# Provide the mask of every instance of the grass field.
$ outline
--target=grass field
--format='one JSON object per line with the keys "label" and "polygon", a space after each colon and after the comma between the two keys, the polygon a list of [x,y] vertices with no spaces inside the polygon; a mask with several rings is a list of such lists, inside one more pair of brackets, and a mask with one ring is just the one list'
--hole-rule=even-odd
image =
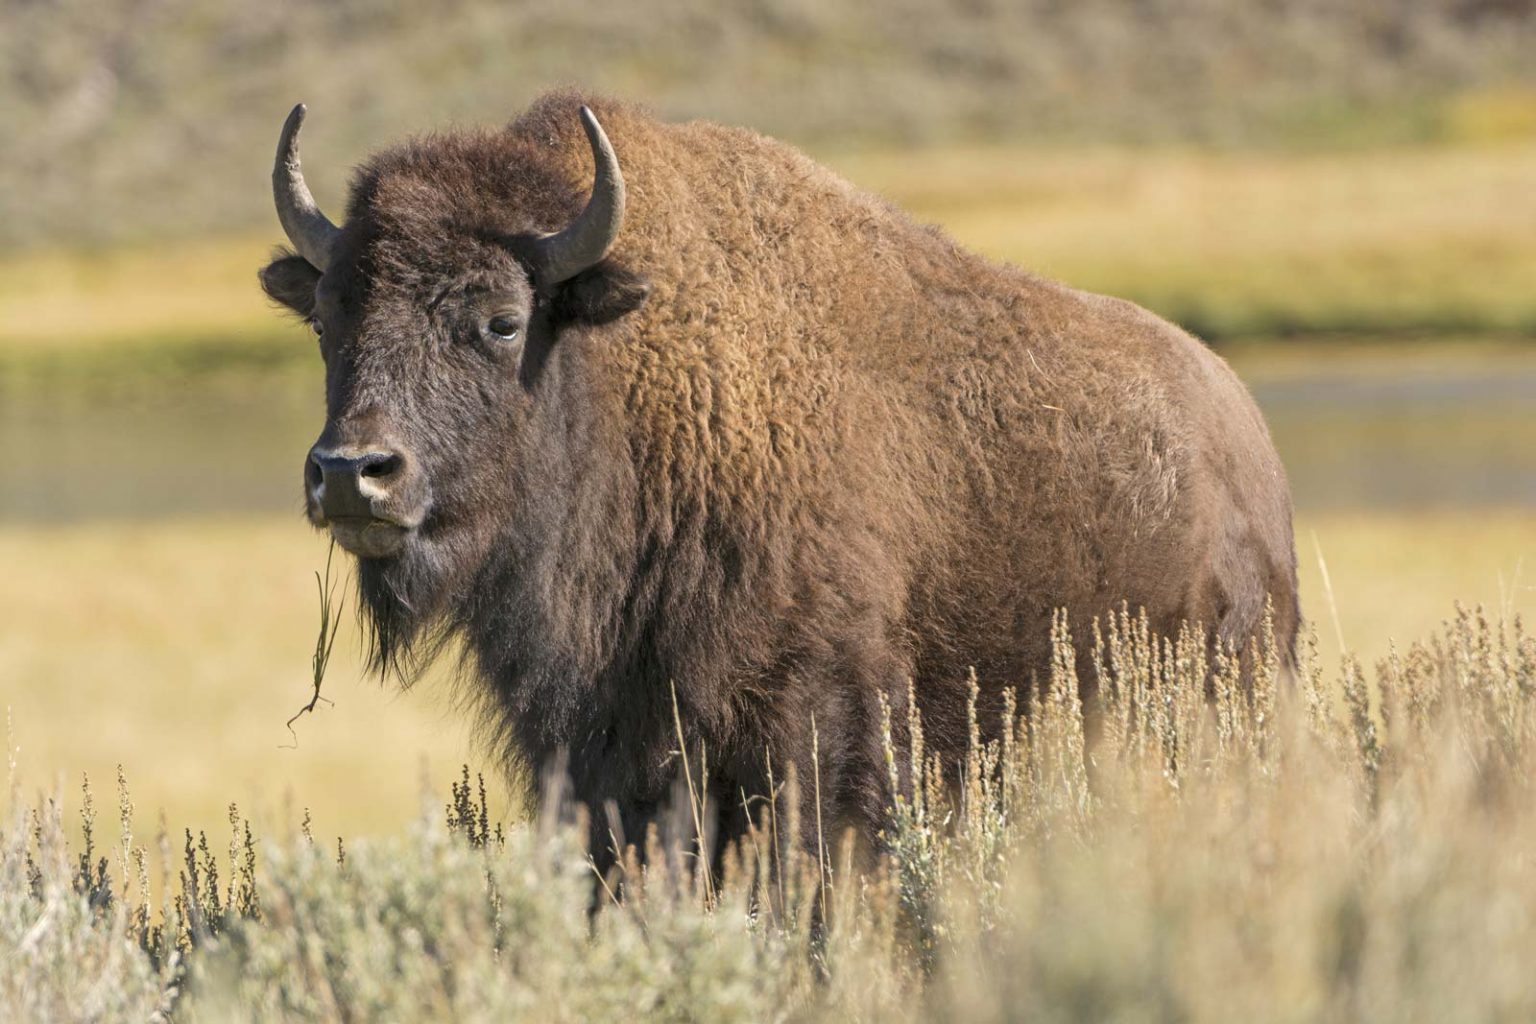
{"label": "grass field", "polygon": [[[464,715],[455,712],[452,686],[439,672],[406,693],[362,677],[352,619],[347,618],[324,692],[337,703],[295,723],[297,750],[283,723],[306,699],[318,608],[312,575],[323,563],[326,545],[297,519],[0,528],[0,605],[8,625],[0,640],[0,704],[9,705],[28,787],[75,786],[82,771],[105,784],[122,764],[148,821],[162,808],[172,821],[217,825],[231,799],[265,822],[292,818],[296,805],[311,807],[318,829],[347,836],[391,831],[417,816],[424,769],[436,792],[462,762],[481,763]],[[1536,513],[1483,511],[1412,514],[1340,513],[1302,518],[1297,530],[1305,612],[1315,624],[1327,664],[1337,662],[1337,630],[1319,569],[1318,548],[1326,559],[1344,641],[1369,664],[1386,654],[1389,641],[1420,638],[1450,614],[1453,598],[1536,617]]]}
{"label": "grass field", "polygon": [[291,815],[300,801],[330,830],[347,835],[393,828],[417,815],[426,770],[439,789],[463,761],[476,761],[463,717],[454,713],[445,679],[429,679],[407,694],[362,678],[353,617],[348,609],[324,693],[337,702],[295,722],[292,736],[283,724],[307,699],[318,606],[313,573],[324,565],[327,544],[297,519],[127,525],[97,524],[61,529],[0,528],[0,606],[11,620],[0,644],[0,703],[9,704],[27,780],[46,789],[62,776],[74,787],[82,771],[106,783],[122,764],[150,817],[161,808],[173,819],[215,824],[231,799],[268,821]]}
{"label": "grass field", "polygon": [[[967,245],[1080,286],[1132,298],[1216,340],[1292,333],[1536,335],[1536,195],[1536,143],[1506,142],[1494,145],[1325,153],[1220,154],[1185,151],[955,149],[829,157],[852,181],[887,195],[920,219],[942,223]],[[307,358],[313,353],[273,311],[255,285],[254,272],[281,235],[272,230],[228,239],[96,252],[35,253],[0,262],[0,363],[76,359],[87,370],[104,359],[119,369],[168,349],[205,349],[253,358]],[[340,209],[341,196],[328,196],[328,207]]]}
{"label": "grass field", "polygon": [[[66,800],[83,837],[68,841],[63,807],[11,794],[12,812],[0,836],[0,1001],[21,1019],[341,1021],[346,1020],[583,1021],[618,1017],[678,1021],[1466,1021],[1528,1020],[1536,1009],[1529,969],[1536,947],[1532,842],[1536,842],[1536,639],[1503,621],[1462,616],[1369,677],[1350,665],[1327,676],[1306,658],[1296,687],[1283,684],[1272,648],[1263,649],[1251,689],[1219,665],[1212,695],[1198,640],[1160,660],[1130,619],[1108,630],[1099,741],[1087,746],[1069,637],[1060,633],[1047,692],[1029,705],[1027,723],[1006,715],[1001,741],[972,745],[952,794],[949,771],[911,751],[913,788],[899,783],[880,870],[860,871],[835,836],[811,852],[777,843],[768,811],[717,882],[690,870],[694,839],[648,845],[645,867],[631,855],[599,882],[569,821],[554,814],[505,830],[467,788],[411,828],[377,840],[333,845],[305,830],[253,828],[236,813],[212,836],[159,839],[133,826],[125,792],[119,822],[104,788]],[[884,737],[894,781],[899,764],[887,717]]]}

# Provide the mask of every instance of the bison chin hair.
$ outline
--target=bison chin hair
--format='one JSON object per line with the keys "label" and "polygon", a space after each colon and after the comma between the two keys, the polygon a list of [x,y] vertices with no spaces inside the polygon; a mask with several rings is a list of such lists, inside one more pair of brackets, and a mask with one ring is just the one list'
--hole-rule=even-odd
{"label": "bison chin hair", "polygon": [[457,617],[448,596],[455,592],[455,574],[449,547],[422,539],[415,539],[397,556],[381,559],[358,558],[356,575],[358,616],[368,641],[368,661],[370,670],[381,677],[393,677],[408,687],[437,656],[456,630]]}

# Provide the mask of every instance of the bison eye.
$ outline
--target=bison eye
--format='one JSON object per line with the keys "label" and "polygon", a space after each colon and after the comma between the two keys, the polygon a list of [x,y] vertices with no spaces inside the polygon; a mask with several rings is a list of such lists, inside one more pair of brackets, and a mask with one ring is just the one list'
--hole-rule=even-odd
{"label": "bison eye", "polygon": [[499,315],[491,318],[488,322],[485,329],[489,335],[499,340],[508,341],[516,338],[520,329],[520,323],[511,317],[503,315]]}
{"label": "bison eye", "polygon": [[318,317],[310,317],[309,324],[317,337],[323,336],[324,330],[323,325]]}

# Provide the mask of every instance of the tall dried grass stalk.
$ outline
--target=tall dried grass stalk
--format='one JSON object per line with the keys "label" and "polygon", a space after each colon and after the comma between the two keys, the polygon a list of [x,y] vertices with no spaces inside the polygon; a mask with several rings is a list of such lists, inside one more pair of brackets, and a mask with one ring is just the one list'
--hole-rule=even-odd
{"label": "tall dried grass stalk", "polygon": [[14,1017],[176,1013],[179,1019],[587,1019],[612,1014],[680,1019],[1273,1020],[1530,1019],[1536,1012],[1529,971],[1536,944],[1536,641],[1520,624],[1462,608],[1430,639],[1390,653],[1371,674],[1353,657],[1329,680],[1309,639],[1288,666],[1268,630],[1242,650],[1210,647],[1196,627],[1160,638],[1142,615],[1125,608],[1094,624],[1082,656],[1063,614],[1054,619],[1049,676],[1006,693],[999,719],[982,717],[980,680],[969,681],[970,749],[961,764],[944,764],[928,749],[912,689],[881,706],[891,817],[872,860],[818,817],[814,853],[798,844],[801,779],[769,769],[771,794],[738,794],[753,827],[710,873],[704,752],[695,775],[684,759],[692,835],[670,839],[655,830],[621,853],[617,888],[593,881],[581,816],[567,810],[509,830],[493,824],[466,771],[442,827],[427,820],[409,836],[349,844],[343,861],[307,838],[261,844],[233,806],[227,862],[188,831],[174,885],[163,879],[153,908],[149,862],[171,867],[163,831],[158,854],[136,843],[126,782],[118,781],[122,840],[114,872],[95,849],[89,788],[82,809],[82,848],[71,858],[57,800],[13,809],[0,844],[0,1003]]}

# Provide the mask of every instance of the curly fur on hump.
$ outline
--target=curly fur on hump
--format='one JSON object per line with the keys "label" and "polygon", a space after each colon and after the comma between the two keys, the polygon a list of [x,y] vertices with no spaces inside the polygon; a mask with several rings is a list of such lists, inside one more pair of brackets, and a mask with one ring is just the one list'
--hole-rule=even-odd
{"label": "curly fur on hump", "polygon": [[[1298,620],[1289,492],[1256,405],[1223,361],[1190,336],[1140,308],[981,259],[779,142],[708,123],[666,124],[629,105],[555,92],[501,131],[433,136],[381,154],[359,172],[332,281],[349,339],[327,356],[332,419],[378,406],[443,477],[433,485],[447,500],[414,549],[395,563],[362,564],[361,580],[382,664],[397,660],[423,634],[462,634],[488,722],[509,763],[539,770],[563,757],[576,795],[635,840],[660,811],[677,771],[673,691],[691,749],[706,748],[724,836],[741,830],[731,809],[792,769],[809,779],[814,721],[825,814],[874,835],[888,797],[879,736],[881,695],[903,704],[910,679],[935,752],[952,759],[965,749],[968,672],[980,679],[984,716],[1048,668],[1051,610],[1064,607],[1078,625],[1128,601],[1165,631],[1195,620],[1226,641],[1244,641],[1273,600],[1281,643],[1291,646]],[[490,275],[517,273],[506,238],[562,227],[583,203],[592,163],[576,114],[582,101],[592,105],[617,150],[630,193],[622,234],[592,280],[552,299],[543,335],[529,329],[516,388],[434,336],[419,310]],[[650,291],[638,307],[605,321],[584,307],[625,284]]]}

